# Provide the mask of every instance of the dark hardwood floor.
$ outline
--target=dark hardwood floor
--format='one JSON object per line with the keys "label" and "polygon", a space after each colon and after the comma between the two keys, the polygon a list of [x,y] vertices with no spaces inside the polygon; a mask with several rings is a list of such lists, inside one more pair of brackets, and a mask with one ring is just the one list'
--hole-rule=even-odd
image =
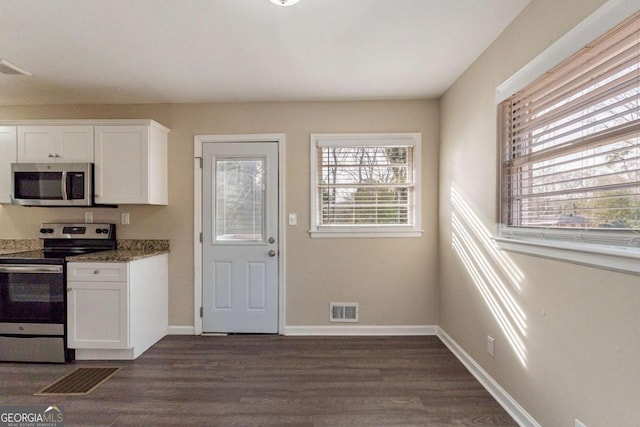
{"label": "dark hardwood floor", "polygon": [[[473,377],[437,337],[296,337],[237,335],[224,337],[167,336],[135,361],[121,362],[76,362],[66,365],[0,363],[0,405],[57,405],[63,408],[65,426],[85,425],[104,426],[219,426],[226,425],[249,426],[259,425],[288,426],[416,425],[423,426],[517,426],[514,421]],[[122,366],[115,375],[86,396],[32,396],[36,392],[79,366]]]}

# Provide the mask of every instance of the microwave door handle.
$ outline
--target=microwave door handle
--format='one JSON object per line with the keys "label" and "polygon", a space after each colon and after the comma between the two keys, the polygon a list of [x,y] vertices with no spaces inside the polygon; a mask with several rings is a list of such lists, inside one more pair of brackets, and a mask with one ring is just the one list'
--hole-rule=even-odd
{"label": "microwave door handle", "polygon": [[67,187],[67,172],[65,171],[62,172],[61,183],[62,199],[64,200],[68,200]]}

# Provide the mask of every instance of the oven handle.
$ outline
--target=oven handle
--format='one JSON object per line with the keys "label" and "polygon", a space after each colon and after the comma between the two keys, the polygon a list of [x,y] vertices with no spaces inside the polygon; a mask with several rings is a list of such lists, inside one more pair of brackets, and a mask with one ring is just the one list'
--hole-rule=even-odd
{"label": "oven handle", "polygon": [[63,273],[63,266],[57,265],[28,265],[8,264],[0,265],[0,273],[23,273],[27,274],[31,273],[44,274],[59,274]]}

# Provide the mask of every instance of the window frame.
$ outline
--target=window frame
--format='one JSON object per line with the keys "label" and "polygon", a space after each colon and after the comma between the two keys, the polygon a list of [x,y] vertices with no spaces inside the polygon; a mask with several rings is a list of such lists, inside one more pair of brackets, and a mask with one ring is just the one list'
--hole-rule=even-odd
{"label": "window frame", "polygon": [[498,170],[497,193],[497,235],[494,239],[499,249],[626,273],[640,274],[640,246],[621,246],[623,240],[629,241],[630,234],[633,244],[640,239],[640,233],[633,230],[618,232],[620,231],[591,230],[587,233],[582,229],[571,230],[561,229],[511,226],[506,224],[503,217],[505,197],[504,192],[503,160],[504,148],[500,136],[500,104],[512,95],[527,86],[539,77],[579,51],[596,39],[609,31],[637,12],[637,3],[631,0],[610,0],[516,73],[496,88],[495,109],[497,116],[497,164]]}
{"label": "window frame", "polygon": [[[422,154],[421,145],[422,137],[421,133],[343,133],[321,134],[310,134],[310,238],[390,238],[421,237],[423,233],[422,226],[422,197],[421,182]],[[318,186],[319,186],[318,149],[319,145],[327,145],[339,147],[376,146],[384,147],[389,146],[411,146],[413,150],[413,225],[321,225],[319,216],[320,206]]]}

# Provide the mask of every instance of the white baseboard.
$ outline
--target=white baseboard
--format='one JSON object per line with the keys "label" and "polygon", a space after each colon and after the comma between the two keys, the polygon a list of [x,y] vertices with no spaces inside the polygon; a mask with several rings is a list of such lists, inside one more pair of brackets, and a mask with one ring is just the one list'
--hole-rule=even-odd
{"label": "white baseboard", "polygon": [[439,328],[435,325],[377,326],[355,325],[351,326],[341,325],[339,326],[285,326],[284,330],[279,332],[283,335],[292,336],[390,336],[405,336],[428,335],[436,335]]}
{"label": "white baseboard", "polygon": [[[357,325],[355,326],[285,326],[285,329],[279,334],[291,336],[355,336],[359,335],[366,336],[401,336],[430,335],[436,335],[439,328],[435,325],[384,326],[367,326]],[[192,326],[168,326],[168,335],[195,335],[195,328]]]}
{"label": "white baseboard", "polygon": [[195,328],[192,326],[169,326],[168,329],[168,335],[195,335]]}
{"label": "white baseboard", "polygon": [[75,360],[133,360],[137,357],[134,353],[133,349],[75,349]]}
{"label": "white baseboard", "polygon": [[540,427],[540,424],[519,405],[480,365],[442,329],[438,327],[437,335],[450,350],[465,366],[471,373],[521,427]]}

